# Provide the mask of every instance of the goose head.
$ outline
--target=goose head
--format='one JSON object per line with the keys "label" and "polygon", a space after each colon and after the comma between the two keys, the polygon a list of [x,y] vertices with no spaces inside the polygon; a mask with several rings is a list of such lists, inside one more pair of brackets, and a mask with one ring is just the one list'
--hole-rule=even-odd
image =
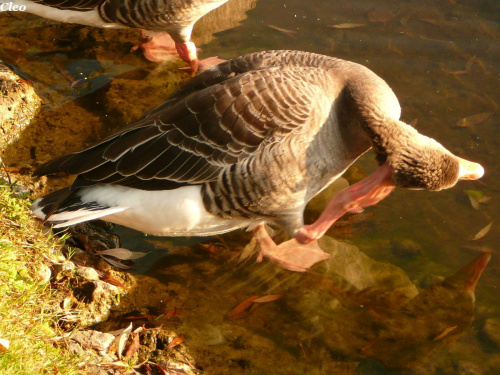
{"label": "goose head", "polygon": [[398,121],[400,133],[398,137],[391,138],[382,149],[378,147],[377,158],[380,162],[388,162],[392,172],[391,181],[396,186],[411,189],[423,189],[433,191],[437,191],[453,187],[459,180],[476,180],[484,176],[484,169],[480,164],[460,158],[449,151],[438,142],[433,139],[419,133],[415,129],[408,125]]}

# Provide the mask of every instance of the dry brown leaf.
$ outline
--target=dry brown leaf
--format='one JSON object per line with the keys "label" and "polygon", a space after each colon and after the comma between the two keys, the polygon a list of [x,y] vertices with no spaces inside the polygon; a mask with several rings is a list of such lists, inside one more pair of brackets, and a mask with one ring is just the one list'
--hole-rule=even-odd
{"label": "dry brown leaf", "polygon": [[276,294],[274,295],[268,295],[261,297],[258,298],[252,301],[255,303],[264,303],[274,301],[283,297],[283,294]]}
{"label": "dry brown leaf", "polygon": [[172,340],[167,346],[167,349],[172,348],[179,345],[180,344],[185,340],[185,336],[182,334]]}
{"label": "dry brown leaf", "polygon": [[454,326],[448,327],[444,329],[437,335],[433,338],[433,341],[437,341],[443,338],[453,331],[459,326],[456,325]]}
{"label": "dry brown leaf", "polygon": [[483,203],[485,203],[489,201],[489,199],[490,201],[492,197],[484,197],[478,200],[478,202],[482,204]]}
{"label": "dry brown leaf", "polygon": [[269,24],[267,26],[271,28],[281,32],[290,37],[291,37],[298,32],[295,31],[286,29],[278,27],[273,25]]}
{"label": "dry brown leaf", "polygon": [[260,297],[258,296],[253,296],[245,300],[236,306],[229,315],[228,318],[232,320],[239,319],[249,314],[243,312],[252,305],[254,300]]}
{"label": "dry brown leaf", "polygon": [[135,333],[131,343],[127,349],[125,355],[126,358],[131,358],[137,351],[140,347],[140,335],[139,333]]}
{"label": "dry brown leaf", "polygon": [[488,233],[492,226],[493,222],[491,222],[483,228],[476,234],[472,240],[477,240],[482,238]]}
{"label": "dry brown leaf", "polygon": [[470,202],[473,208],[477,210],[479,209],[479,204],[478,200],[476,200],[473,196],[469,195],[468,196],[470,200]]}
{"label": "dry brown leaf", "polygon": [[484,113],[481,113],[466,117],[458,121],[454,126],[457,127],[468,127],[482,123],[494,114],[493,112],[488,112]]}
{"label": "dry brown leaf", "polygon": [[343,29],[347,29],[360,27],[365,26],[365,24],[349,23],[340,23],[342,24],[331,25],[327,26],[331,28]]}

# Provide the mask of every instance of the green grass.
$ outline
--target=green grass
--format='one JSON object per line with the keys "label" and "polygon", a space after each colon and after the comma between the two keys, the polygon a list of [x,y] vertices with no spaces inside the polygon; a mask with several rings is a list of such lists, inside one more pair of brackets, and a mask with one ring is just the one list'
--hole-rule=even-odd
{"label": "green grass", "polygon": [[9,349],[5,351],[0,346],[0,375],[37,374],[76,374],[81,373],[76,364],[81,360],[75,355],[71,354],[63,347],[54,344],[52,339],[59,334],[56,323],[60,312],[59,305],[63,298],[62,292],[52,288],[43,272],[50,264],[49,259],[56,259],[61,256],[62,241],[42,233],[40,226],[32,217],[29,210],[30,201],[25,197],[18,197],[14,195],[10,186],[0,179],[0,338],[9,342]]}

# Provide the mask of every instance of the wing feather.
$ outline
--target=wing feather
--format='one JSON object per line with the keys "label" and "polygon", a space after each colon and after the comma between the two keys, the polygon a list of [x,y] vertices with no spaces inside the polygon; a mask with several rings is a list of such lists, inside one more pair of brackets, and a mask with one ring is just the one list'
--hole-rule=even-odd
{"label": "wing feather", "polygon": [[[63,171],[75,174],[82,174],[81,184],[102,182],[149,189],[200,183],[217,179],[222,170],[253,156],[261,148],[278,141],[301,128],[307,126],[314,104],[307,85],[286,72],[298,67],[278,66],[239,74],[215,76],[202,73],[165,103],[155,109],[136,123],[87,150],[60,158],[41,166],[34,174],[39,175]],[[217,81],[214,85],[202,88],[209,81]]]}

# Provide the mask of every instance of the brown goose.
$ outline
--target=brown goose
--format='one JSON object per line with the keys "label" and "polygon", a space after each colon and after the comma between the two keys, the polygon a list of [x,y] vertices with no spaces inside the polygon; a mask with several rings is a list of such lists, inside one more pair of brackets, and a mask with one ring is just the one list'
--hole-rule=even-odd
{"label": "brown goose", "polygon": [[[414,189],[440,190],[454,186],[458,180],[480,179],[484,171],[480,165],[455,156],[436,141],[418,133],[415,129],[399,120],[400,108],[397,98],[387,84],[370,70],[358,64],[322,55],[296,51],[270,51],[250,54],[223,63],[192,78],[165,102],[133,125],[81,152],[63,156],[39,167],[33,174],[39,176],[62,171],[78,175],[73,184],[36,201],[31,208],[37,216],[60,227],[100,218],[148,233],[167,236],[203,236],[219,234],[243,227],[253,229],[262,254],[290,269],[301,272],[327,255],[306,245],[278,248],[267,234],[263,223],[275,224],[284,228],[302,244],[310,243],[323,235],[336,219],[347,212],[356,212],[383,199],[397,186]],[[336,179],[361,155],[370,148],[374,148],[380,167],[372,175],[342,191],[333,198],[317,222],[304,227],[303,211],[308,201]]]}
{"label": "brown goose", "polygon": [[163,51],[172,51],[171,39],[175,42],[175,48],[181,58],[189,64],[193,73],[198,70],[198,60],[195,46],[191,39],[191,34],[194,24],[203,16],[212,10],[227,2],[229,0],[16,0],[16,5],[25,6],[25,11],[58,21],[107,28],[123,28],[127,27],[141,29],[142,41],[133,49],[143,48],[145,57],[152,61],[160,61],[164,55]]}

